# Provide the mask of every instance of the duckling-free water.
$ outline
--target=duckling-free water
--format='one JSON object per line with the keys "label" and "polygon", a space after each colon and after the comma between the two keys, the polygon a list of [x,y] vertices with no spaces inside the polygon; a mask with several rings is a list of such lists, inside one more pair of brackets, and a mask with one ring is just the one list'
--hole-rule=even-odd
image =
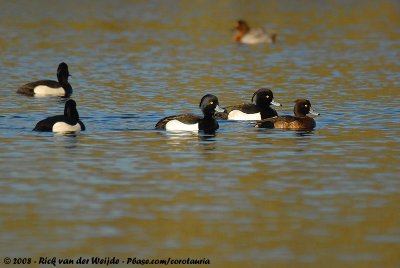
{"label": "duckling-free water", "polygon": [[[327,267],[394,267],[400,264],[399,185],[399,88],[400,5],[395,1],[346,1],[315,3],[248,1],[98,1],[94,2],[3,1],[0,5],[0,93],[0,263],[7,257],[55,257],[106,256],[148,258],[209,258],[213,267]],[[222,121],[215,137],[153,130],[157,121],[166,116],[190,112],[200,115],[199,99],[207,93],[218,95],[221,107],[250,101],[253,92],[262,87],[272,87],[275,100],[285,106],[275,108],[280,115],[292,115],[294,99],[307,98],[321,116],[315,117],[317,128],[309,132],[256,129],[251,122]],[[49,116],[62,114],[65,100],[56,97],[40,98],[23,96],[15,93],[19,86],[40,79],[56,79],[56,67],[64,60],[69,66],[72,95],[87,130],[75,136],[31,132],[37,122]],[[252,25],[275,30],[278,34],[278,43],[250,46],[234,44],[230,32],[237,19],[245,19]]]}

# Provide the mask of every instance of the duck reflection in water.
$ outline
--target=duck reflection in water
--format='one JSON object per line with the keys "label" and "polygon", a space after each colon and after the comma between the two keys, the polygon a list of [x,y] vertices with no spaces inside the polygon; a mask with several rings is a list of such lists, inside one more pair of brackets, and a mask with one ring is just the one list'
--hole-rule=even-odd
{"label": "duck reflection in water", "polygon": [[65,148],[69,149],[76,148],[78,145],[78,138],[80,135],[79,133],[73,132],[61,132],[57,133],[54,133],[54,142],[55,142],[59,145],[64,147]]}

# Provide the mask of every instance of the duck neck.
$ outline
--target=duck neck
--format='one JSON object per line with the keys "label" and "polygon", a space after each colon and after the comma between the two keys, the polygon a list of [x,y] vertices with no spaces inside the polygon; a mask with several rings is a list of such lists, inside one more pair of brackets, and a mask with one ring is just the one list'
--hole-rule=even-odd
{"label": "duck neck", "polygon": [[246,24],[242,26],[241,31],[243,34],[244,35],[248,33],[249,31],[250,33],[250,27]]}
{"label": "duck neck", "polygon": [[79,121],[79,114],[76,108],[66,107],[64,111],[64,115],[75,124]]}
{"label": "duck neck", "polygon": [[295,106],[294,108],[294,112],[293,110],[295,116],[298,117],[306,117],[306,113],[305,113],[301,111]]}
{"label": "duck neck", "polygon": [[215,119],[213,115],[209,116],[211,115],[206,116],[206,114],[203,119],[200,119],[199,124],[199,130],[203,130],[206,133],[211,134],[215,134],[215,130],[219,128],[218,122]]}
{"label": "duck neck", "polygon": [[266,108],[262,109],[260,109],[261,119],[264,119],[276,116],[278,115],[276,111],[268,105]]}
{"label": "duck neck", "polygon": [[260,102],[256,102],[256,105],[260,112],[262,111],[266,111],[272,109],[271,107],[270,109],[270,103],[264,102],[258,101]]}
{"label": "duck neck", "polygon": [[213,119],[214,115],[214,112],[206,112],[206,111],[202,114],[204,114],[204,119],[207,120]]}
{"label": "duck neck", "polygon": [[69,84],[68,81],[68,75],[61,73],[59,74],[57,74],[58,82],[61,84]]}

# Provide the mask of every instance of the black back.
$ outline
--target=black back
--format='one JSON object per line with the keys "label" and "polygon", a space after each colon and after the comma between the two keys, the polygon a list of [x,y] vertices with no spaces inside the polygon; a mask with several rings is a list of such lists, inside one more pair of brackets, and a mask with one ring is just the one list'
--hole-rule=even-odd
{"label": "black back", "polygon": [[157,129],[165,129],[168,122],[173,120],[177,120],[185,124],[195,124],[200,122],[201,117],[195,115],[189,114],[182,114],[180,115],[175,115],[166,117],[158,121],[158,122],[155,127]]}

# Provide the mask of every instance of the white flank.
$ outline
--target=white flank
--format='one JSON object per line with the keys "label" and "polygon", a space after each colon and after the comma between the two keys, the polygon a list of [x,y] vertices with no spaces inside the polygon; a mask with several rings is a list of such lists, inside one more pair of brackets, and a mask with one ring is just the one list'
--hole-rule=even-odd
{"label": "white flank", "polygon": [[43,85],[41,85],[36,87],[35,86],[34,91],[35,95],[40,96],[63,96],[65,95],[65,91],[64,88],[60,87],[61,88],[53,88]]}
{"label": "white flank", "polygon": [[171,131],[198,131],[199,129],[198,123],[194,124],[185,124],[177,120],[170,120],[166,125],[166,130]]}
{"label": "white flank", "polygon": [[54,124],[52,130],[54,132],[77,132],[81,131],[81,127],[79,123],[78,123],[75,125],[70,125],[64,122],[58,122]]}
{"label": "white flank", "polygon": [[228,115],[228,120],[246,120],[250,121],[261,120],[261,114],[259,113],[247,114],[238,110],[232,110]]}
{"label": "white flank", "polygon": [[266,32],[262,29],[253,29],[251,30],[241,38],[241,42],[244,43],[249,44],[266,43],[270,43],[272,42],[270,38]]}

